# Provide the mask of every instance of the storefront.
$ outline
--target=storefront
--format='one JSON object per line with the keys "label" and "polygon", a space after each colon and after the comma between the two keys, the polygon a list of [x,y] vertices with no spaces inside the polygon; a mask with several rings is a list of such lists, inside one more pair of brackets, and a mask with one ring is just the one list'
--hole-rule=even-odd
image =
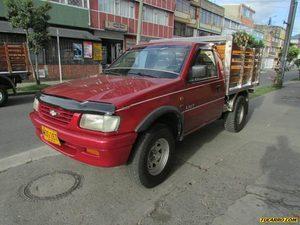
{"label": "storefront", "polygon": [[[51,38],[47,45],[38,55],[39,72],[42,79],[55,80],[59,78],[59,68],[58,41],[59,39],[60,57],[63,79],[70,79],[87,76],[96,75],[100,73],[100,63],[102,59],[102,52],[101,39],[87,30],[83,30],[54,27],[49,27],[48,31]],[[20,44],[26,42],[25,32],[21,29],[16,29],[11,26],[9,22],[5,21],[0,21],[0,42],[5,42],[15,44]],[[35,56],[31,55],[32,62],[35,63]]]}
{"label": "storefront", "polygon": [[128,26],[125,24],[120,23],[116,22],[112,22],[107,20],[105,23],[105,31],[97,30],[94,33],[94,35],[102,39],[102,58],[103,56],[102,63],[103,65],[110,64],[117,58],[122,54],[125,49],[125,34],[126,34],[128,30]]}

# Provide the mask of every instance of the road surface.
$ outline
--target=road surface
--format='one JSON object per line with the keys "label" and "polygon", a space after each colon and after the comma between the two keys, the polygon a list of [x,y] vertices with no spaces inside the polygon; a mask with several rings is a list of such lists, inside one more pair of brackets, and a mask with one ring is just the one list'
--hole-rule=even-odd
{"label": "road surface", "polygon": [[108,225],[239,225],[258,225],[260,217],[282,217],[299,216],[300,202],[300,141],[299,137],[300,129],[299,119],[300,109],[300,81],[288,84],[282,89],[251,100],[250,105],[247,126],[239,133],[230,133],[223,130],[222,121],[217,121],[190,135],[182,142],[176,146],[176,160],[174,164],[175,168],[170,176],[164,183],[153,189],[145,189],[133,183],[127,173],[125,165],[115,168],[101,168],[88,166],[61,155],[45,158],[0,172],[1,187],[0,192],[0,224],[33,225],[74,224],[87,225],[91,224]]}
{"label": "road surface", "polygon": [[25,96],[10,96],[8,103],[5,107],[0,107],[0,158],[6,157],[41,146],[42,144],[38,139],[34,133],[34,129],[29,119],[29,114],[32,110],[32,104],[34,95],[27,95]]}

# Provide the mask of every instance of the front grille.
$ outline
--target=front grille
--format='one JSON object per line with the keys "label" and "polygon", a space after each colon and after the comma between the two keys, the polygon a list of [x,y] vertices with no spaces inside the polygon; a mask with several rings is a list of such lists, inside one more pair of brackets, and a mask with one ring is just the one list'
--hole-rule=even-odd
{"label": "front grille", "polygon": [[68,111],[58,107],[56,107],[40,102],[39,107],[39,112],[42,118],[43,118],[51,122],[57,123],[59,124],[66,125],[70,123],[72,119],[73,115],[73,112]]}

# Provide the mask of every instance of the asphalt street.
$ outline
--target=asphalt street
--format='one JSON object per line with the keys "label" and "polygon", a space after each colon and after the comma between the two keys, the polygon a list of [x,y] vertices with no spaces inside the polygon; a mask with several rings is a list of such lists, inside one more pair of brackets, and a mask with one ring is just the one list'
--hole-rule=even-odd
{"label": "asphalt street", "polygon": [[146,189],[133,183],[127,173],[127,166],[122,166],[115,168],[100,168],[88,166],[61,155],[45,158],[0,172],[0,224],[32,225],[75,224],[86,225],[90,224],[109,225],[232,225],[258,225],[260,217],[284,217],[299,216],[300,202],[300,142],[299,138],[300,128],[299,120],[300,108],[300,82],[291,82],[281,89],[257,98],[251,99],[247,126],[239,133],[230,133],[223,130],[222,121],[217,121],[190,135],[182,142],[176,145],[176,157],[172,174],[164,183],[153,189]]}
{"label": "asphalt street", "polygon": [[25,96],[10,96],[8,104],[4,107],[0,107],[0,158],[6,157],[22,152],[36,148],[43,145],[34,134],[34,129],[30,121],[28,116],[32,109],[32,104],[34,95],[27,95]]}

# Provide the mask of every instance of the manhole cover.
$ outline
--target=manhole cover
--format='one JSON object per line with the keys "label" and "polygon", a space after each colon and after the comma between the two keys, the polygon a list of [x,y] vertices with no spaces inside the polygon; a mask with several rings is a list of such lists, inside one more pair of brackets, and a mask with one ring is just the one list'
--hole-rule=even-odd
{"label": "manhole cover", "polygon": [[45,174],[36,178],[30,182],[25,186],[24,191],[25,196],[30,199],[37,200],[54,200],[65,197],[71,193],[81,185],[82,177],[79,175],[70,171],[57,171]]}

